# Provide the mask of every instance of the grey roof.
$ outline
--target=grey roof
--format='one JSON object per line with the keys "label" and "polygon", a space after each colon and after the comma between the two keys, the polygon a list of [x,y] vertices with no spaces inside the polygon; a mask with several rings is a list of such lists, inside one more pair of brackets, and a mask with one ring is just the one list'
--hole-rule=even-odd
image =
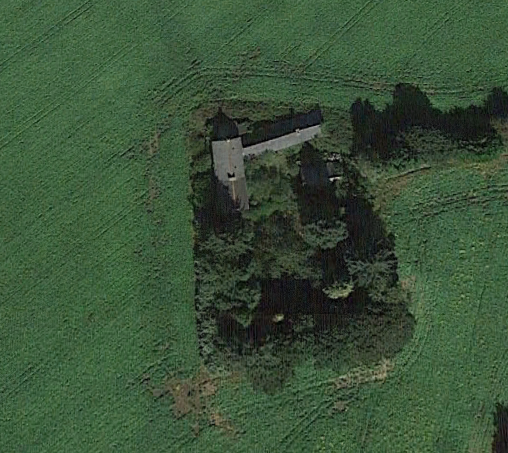
{"label": "grey roof", "polygon": [[321,124],[323,120],[322,114],[319,108],[306,113],[286,116],[273,121],[269,120],[253,123],[253,129],[252,133],[248,133],[242,137],[244,147],[250,146],[273,139],[293,133],[296,129],[304,129]]}
{"label": "grey roof", "polygon": [[269,150],[276,151],[300,144],[313,138],[321,133],[321,127],[319,125],[302,129],[295,132],[248,147],[243,148],[243,153],[245,156],[250,155],[257,155]]}
{"label": "grey roof", "polygon": [[213,141],[212,146],[215,174],[220,181],[227,186],[232,198],[236,201],[240,201],[240,209],[248,209],[248,199],[244,166],[241,137],[231,139],[222,141]]}
{"label": "grey roof", "polygon": [[[244,160],[244,156],[251,156],[260,154],[268,150],[276,151],[300,144],[310,140],[321,133],[321,129],[320,125],[315,125],[302,129],[298,129],[294,132],[278,137],[244,148],[242,144],[242,138],[238,137],[212,142],[212,149],[215,173],[217,177],[227,188],[233,200],[238,201],[241,210],[245,210],[249,209],[249,204],[245,174]],[[313,175],[313,170],[307,170],[311,185],[315,178],[316,180],[317,175]]]}

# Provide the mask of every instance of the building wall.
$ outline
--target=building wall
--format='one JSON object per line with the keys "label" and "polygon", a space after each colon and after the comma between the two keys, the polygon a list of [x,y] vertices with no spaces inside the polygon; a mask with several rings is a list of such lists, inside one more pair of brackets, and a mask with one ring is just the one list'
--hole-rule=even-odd
{"label": "building wall", "polygon": [[230,194],[232,198],[240,203],[240,209],[245,210],[249,208],[246,183],[244,162],[243,157],[243,149],[240,136],[233,139],[221,141],[216,141],[212,142],[212,147],[215,173],[217,177],[223,184],[227,186]]}
{"label": "building wall", "polygon": [[289,134],[248,147],[243,148],[243,156],[252,155],[258,155],[268,150],[276,151],[300,144],[310,140],[321,133],[321,129],[320,125],[317,125]]}

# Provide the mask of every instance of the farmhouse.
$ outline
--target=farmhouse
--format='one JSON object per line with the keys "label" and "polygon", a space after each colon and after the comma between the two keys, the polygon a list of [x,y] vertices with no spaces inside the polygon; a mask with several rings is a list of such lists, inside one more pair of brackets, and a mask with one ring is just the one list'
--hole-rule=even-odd
{"label": "farmhouse", "polygon": [[212,149],[215,174],[220,182],[226,186],[230,195],[234,201],[238,203],[240,210],[249,210],[249,202],[245,175],[244,158],[259,155],[269,150],[277,151],[309,141],[321,133],[321,126],[322,116],[320,110],[315,110],[307,114],[292,116],[287,119],[267,125],[255,134],[249,134],[246,125],[238,125],[220,110],[214,121],[214,136],[219,139],[212,141]]}

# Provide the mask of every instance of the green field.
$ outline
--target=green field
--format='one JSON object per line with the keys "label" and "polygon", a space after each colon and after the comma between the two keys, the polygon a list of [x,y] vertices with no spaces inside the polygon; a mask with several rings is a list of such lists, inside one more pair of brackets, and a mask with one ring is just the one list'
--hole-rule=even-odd
{"label": "green field", "polygon": [[[317,101],[326,106],[346,108],[361,95],[382,106],[397,81],[417,82],[439,108],[480,102],[494,85],[508,89],[508,3],[497,0],[486,5],[466,0],[452,2],[340,1],[235,1],[163,2],[158,0],[135,2],[60,1],[4,1],[0,6],[0,241],[2,260],[0,264],[0,451],[5,452],[174,452],[257,451],[487,452],[490,445],[493,403],[508,396],[506,296],[506,232],[508,172],[504,163],[488,184],[475,169],[456,168],[417,176],[390,206],[388,223],[396,234],[402,278],[414,278],[416,299],[412,309],[418,322],[414,338],[397,359],[385,383],[367,383],[354,390],[333,390],[330,372],[301,366],[284,391],[273,397],[254,393],[247,384],[225,381],[210,404],[233,425],[235,434],[203,424],[199,437],[194,438],[188,418],[174,419],[169,398],[155,400],[142,384],[143,374],[158,382],[168,372],[191,376],[199,366],[193,304],[192,239],[186,137],[191,112],[208,99],[231,98],[285,103]],[[332,411],[337,400],[352,398],[345,411]]]}

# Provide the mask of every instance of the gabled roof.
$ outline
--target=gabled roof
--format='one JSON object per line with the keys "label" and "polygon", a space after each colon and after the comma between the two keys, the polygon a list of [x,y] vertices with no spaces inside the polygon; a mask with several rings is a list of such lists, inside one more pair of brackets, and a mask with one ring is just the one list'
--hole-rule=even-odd
{"label": "gabled roof", "polygon": [[257,155],[269,150],[276,151],[288,148],[305,142],[313,138],[321,133],[321,129],[319,125],[318,125],[300,130],[300,129],[292,133],[256,144],[248,147],[244,147],[243,152],[244,155]]}
{"label": "gabled roof", "polygon": [[304,114],[296,115],[280,119],[274,122],[270,120],[257,125],[256,133],[247,134],[243,135],[242,140],[243,146],[247,147],[269,140],[293,133],[298,129],[302,130],[314,126],[321,124],[323,120],[321,110],[317,109]]}

